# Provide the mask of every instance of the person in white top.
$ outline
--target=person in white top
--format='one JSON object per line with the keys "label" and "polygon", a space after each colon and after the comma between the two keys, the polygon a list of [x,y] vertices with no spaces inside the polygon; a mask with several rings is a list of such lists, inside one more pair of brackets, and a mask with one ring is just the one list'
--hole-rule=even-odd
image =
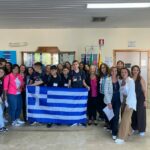
{"label": "person in white top", "polygon": [[125,140],[128,136],[129,135],[131,135],[131,119],[133,111],[134,110],[136,110],[136,102],[137,104],[135,89],[135,83],[133,79],[128,75],[130,75],[130,71],[126,68],[122,68],[121,71],[121,77],[122,79],[120,81],[120,97],[122,105],[121,106],[121,121],[119,129],[118,138],[115,140],[116,144],[123,144]]}

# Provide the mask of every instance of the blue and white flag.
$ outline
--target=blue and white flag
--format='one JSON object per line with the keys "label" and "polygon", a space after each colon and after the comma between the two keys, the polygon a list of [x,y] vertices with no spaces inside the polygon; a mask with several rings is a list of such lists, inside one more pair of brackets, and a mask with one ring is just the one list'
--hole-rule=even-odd
{"label": "blue and white flag", "polygon": [[87,118],[86,115],[87,105],[88,93],[87,89],[83,88],[52,88],[41,86],[27,86],[27,120],[31,122],[50,123],[70,124],[79,123],[86,123]]}

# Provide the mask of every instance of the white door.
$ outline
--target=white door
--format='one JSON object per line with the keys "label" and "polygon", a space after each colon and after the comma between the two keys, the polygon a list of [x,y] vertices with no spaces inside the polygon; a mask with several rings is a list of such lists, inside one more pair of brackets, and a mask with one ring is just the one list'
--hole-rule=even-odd
{"label": "white door", "polygon": [[121,61],[125,62],[125,66],[129,69],[132,69],[130,68],[134,65],[136,65],[140,66],[141,70],[141,74],[144,79],[145,79],[146,83],[147,86],[148,71],[148,52],[136,52],[122,51],[124,52],[118,51],[120,52],[116,52],[116,63],[119,60],[123,60]]}

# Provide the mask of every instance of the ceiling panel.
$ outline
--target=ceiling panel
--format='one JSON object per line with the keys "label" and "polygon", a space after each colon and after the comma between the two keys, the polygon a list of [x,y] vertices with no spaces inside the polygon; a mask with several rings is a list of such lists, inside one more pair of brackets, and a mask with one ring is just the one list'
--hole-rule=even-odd
{"label": "ceiling panel", "polygon": [[[105,27],[106,28],[115,27],[119,28],[124,27],[138,28],[139,27],[143,28],[146,27],[150,27],[150,9],[119,9],[115,10],[110,9],[102,10],[90,10],[86,9],[86,3],[107,2],[131,2],[131,0],[102,0],[104,1],[96,0],[0,0],[0,28],[27,28],[101,28]],[[103,17],[106,16],[107,18],[105,22],[98,22],[96,23],[92,22],[92,17]],[[141,2],[140,0],[132,0],[132,2]],[[147,2],[143,0],[142,2]]]}

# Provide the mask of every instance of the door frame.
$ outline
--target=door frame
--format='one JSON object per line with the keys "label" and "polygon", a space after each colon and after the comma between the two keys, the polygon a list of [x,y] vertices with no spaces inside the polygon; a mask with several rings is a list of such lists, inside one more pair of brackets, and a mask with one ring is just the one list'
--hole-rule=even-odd
{"label": "door frame", "polygon": [[[149,50],[141,49],[114,49],[113,52],[113,64],[116,65],[116,53],[118,52],[147,52],[148,54],[147,59],[148,57],[147,67],[148,65],[147,76],[147,101],[149,109],[150,107],[150,48]],[[140,68],[141,66],[141,61],[140,63]],[[140,54],[140,59],[141,57],[141,53]]]}

